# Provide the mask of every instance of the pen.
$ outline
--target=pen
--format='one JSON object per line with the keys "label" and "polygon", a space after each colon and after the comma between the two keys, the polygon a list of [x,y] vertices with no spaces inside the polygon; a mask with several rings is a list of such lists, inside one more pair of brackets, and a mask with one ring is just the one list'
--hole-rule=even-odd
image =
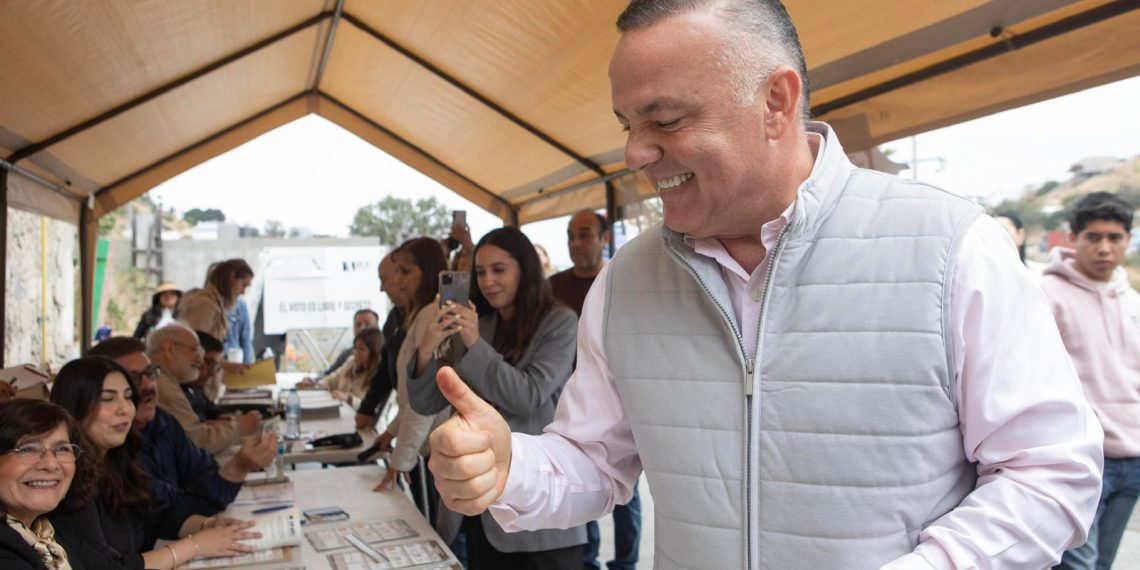
{"label": "pen", "polygon": [[371,547],[353,534],[344,535],[344,539],[370,558],[376,562],[390,563],[386,556]]}
{"label": "pen", "polygon": [[281,505],[253,510],[251,514],[255,515],[268,513],[287,509],[291,508],[293,504],[287,504],[285,505]]}

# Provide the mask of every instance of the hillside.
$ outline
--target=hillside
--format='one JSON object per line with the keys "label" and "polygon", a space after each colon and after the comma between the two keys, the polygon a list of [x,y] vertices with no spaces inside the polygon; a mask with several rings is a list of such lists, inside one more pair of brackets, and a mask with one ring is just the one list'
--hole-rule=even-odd
{"label": "hillside", "polygon": [[[1015,200],[1008,200],[990,209],[990,212],[1015,211],[1022,219],[1027,229],[1027,256],[1034,260],[1044,262],[1049,256],[1041,245],[1049,231],[1067,229],[1064,219],[1064,213],[1071,204],[1089,193],[1103,191],[1116,193],[1140,211],[1140,156],[1120,161],[1109,168],[1097,168],[1095,172],[1077,170],[1069,180],[1049,182]],[[1140,288],[1140,255],[1132,254],[1125,263],[1134,287]],[[1081,163],[1088,161],[1096,163],[1097,159],[1087,159]],[[1136,219],[1140,223],[1140,214]]]}

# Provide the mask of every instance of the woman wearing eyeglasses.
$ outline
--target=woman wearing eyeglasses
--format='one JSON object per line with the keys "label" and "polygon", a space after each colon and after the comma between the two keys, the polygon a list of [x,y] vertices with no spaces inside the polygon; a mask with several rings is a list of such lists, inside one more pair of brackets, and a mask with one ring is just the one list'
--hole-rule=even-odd
{"label": "woman wearing eyeglasses", "polygon": [[16,400],[0,405],[0,510],[5,518],[5,524],[0,525],[0,569],[82,569],[78,542],[65,532],[58,532],[45,515],[52,512],[73,511],[83,506],[92,493],[94,478],[90,464],[82,460],[81,430],[66,412],[54,404],[39,400]]}
{"label": "woman wearing eyeglasses", "polygon": [[[149,490],[149,480],[136,461],[142,438],[133,422],[138,402],[137,388],[130,374],[115,362],[99,357],[72,360],[58,372],[51,394],[51,401],[68,411],[77,419],[91,444],[91,461],[99,470],[98,493],[88,507],[76,513],[53,518],[53,522],[75,528],[81,541],[95,548],[83,550],[85,558],[91,550],[100,553],[96,560],[85,559],[86,566],[159,569],[175,568],[197,557],[230,556],[253,550],[238,540],[259,537],[259,533],[243,531],[254,523],[230,519],[211,519],[154,501]],[[175,541],[154,550],[157,537]]]}

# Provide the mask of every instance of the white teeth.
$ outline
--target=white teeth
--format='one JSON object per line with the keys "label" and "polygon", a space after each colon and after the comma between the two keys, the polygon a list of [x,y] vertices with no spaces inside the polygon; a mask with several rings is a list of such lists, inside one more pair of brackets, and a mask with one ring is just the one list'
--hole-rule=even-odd
{"label": "white teeth", "polygon": [[59,482],[57,481],[32,481],[25,483],[29,486],[40,488],[48,488],[57,486]]}
{"label": "white teeth", "polygon": [[657,182],[657,186],[659,190],[667,189],[675,187],[693,177],[693,173],[685,173],[683,174],[674,176]]}

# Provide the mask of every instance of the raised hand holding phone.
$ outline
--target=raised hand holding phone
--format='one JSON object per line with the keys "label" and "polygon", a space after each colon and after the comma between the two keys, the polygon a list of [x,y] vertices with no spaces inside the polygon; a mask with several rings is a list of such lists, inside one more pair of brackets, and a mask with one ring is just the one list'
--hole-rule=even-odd
{"label": "raised hand holding phone", "polygon": [[444,503],[454,511],[471,516],[481,513],[503,493],[509,471],[511,456],[511,437],[509,425],[494,408],[475,394],[450,367],[442,367],[437,374],[437,383],[442,393],[458,412],[433,432],[430,437],[432,452],[429,465]]}

